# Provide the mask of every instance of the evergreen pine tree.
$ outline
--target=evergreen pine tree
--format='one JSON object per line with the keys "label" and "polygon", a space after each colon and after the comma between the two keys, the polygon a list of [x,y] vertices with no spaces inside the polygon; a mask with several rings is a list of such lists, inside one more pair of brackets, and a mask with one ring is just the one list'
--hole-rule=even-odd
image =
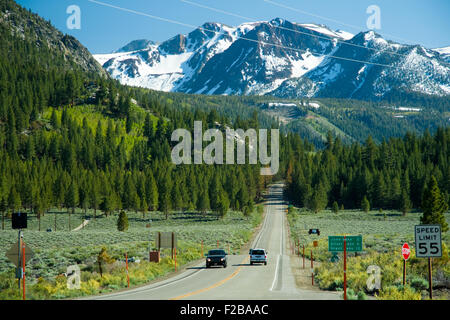
{"label": "evergreen pine tree", "polygon": [[123,210],[121,210],[117,222],[117,227],[118,231],[124,232],[125,231],[128,229],[128,218],[126,212]]}
{"label": "evergreen pine tree", "polygon": [[308,199],[307,207],[315,213],[317,213],[324,209],[325,209],[326,206],[328,201],[327,196],[327,192],[326,194],[325,188],[322,183],[319,183],[314,189],[309,200]]}
{"label": "evergreen pine tree", "polygon": [[59,120],[57,116],[56,110],[54,109],[53,109],[50,121],[51,124],[54,129],[59,129],[60,125]]}
{"label": "evergreen pine tree", "polygon": [[433,175],[424,193],[422,200],[422,208],[423,214],[421,218],[420,217],[421,224],[441,224],[441,231],[444,233],[448,231],[448,225],[445,217],[445,213],[448,209],[448,205],[445,200],[443,195],[439,189],[436,179]]}
{"label": "evergreen pine tree", "polygon": [[209,192],[205,189],[207,188],[202,188],[202,190],[198,199],[197,209],[203,213],[203,214],[207,213],[205,212],[210,209],[210,207]]}
{"label": "evergreen pine tree", "polygon": [[334,213],[338,213],[339,211],[339,207],[337,202],[335,201],[334,201],[332,206],[332,210]]}
{"label": "evergreen pine tree", "polygon": [[410,200],[406,190],[404,189],[403,188],[401,195],[400,205],[400,209],[404,217],[408,213],[411,208],[412,205],[411,200]]}
{"label": "evergreen pine tree", "polygon": [[364,212],[368,213],[370,209],[370,205],[369,201],[365,195],[361,203],[361,208]]}
{"label": "evergreen pine tree", "polygon": [[159,196],[156,182],[153,175],[151,171],[150,170],[147,174],[146,187],[145,186],[146,194],[146,199],[150,210],[154,210],[153,211],[158,209],[158,200]]}
{"label": "evergreen pine tree", "polygon": [[76,184],[75,180],[73,180],[68,189],[65,200],[65,205],[66,203],[67,208],[72,208],[72,209],[69,213],[69,231],[71,228],[71,214],[75,214],[75,207],[78,205],[79,201],[79,197],[78,188]]}
{"label": "evergreen pine tree", "polygon": [[8,201],[8,206],[11,211],[14,212],[20,208],[21,206],[21,200],[20,196],[17,192],[15,187],[13,186],[10,191]]}
{"label": "evergreen pine tree", "polygon": [[5,215],[7,208],[7,203],[4,197],[2,197],[0,201],[0,211],[2,215],[2,230],[6,229],[5,228]]}
{"label": "evergreen pine tree", "polygon": [[218,202],[219,200],[219,202],[216,210],[221,218],[223,219],[227,213],[230,205],[227,195],[224,191],[220,195]]}

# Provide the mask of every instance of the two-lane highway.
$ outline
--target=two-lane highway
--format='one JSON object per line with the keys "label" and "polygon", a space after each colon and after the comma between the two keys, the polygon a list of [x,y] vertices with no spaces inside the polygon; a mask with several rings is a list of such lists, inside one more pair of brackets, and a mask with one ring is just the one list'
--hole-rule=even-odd
{"label": "two-lane highway", "polygon": [[252,244],[252,248],[265,248],[268,252],[268,264],[249,265],[249,254],[228,256],[228,268],[216,267],[206,269],[204,262],[185,271],[171,278],[159,282],[133,289],[115,293],[92,297],[87,299],[152,299],[165,300],[169,299],[224,300],[236,299],[249,300],[256,300],[273,299],[277,300],[298,299],[340,299],[338,294],[330,292],[321,292],[297,288],[291,270],[290,258],[286,249],[287,237],[285,218],[285,205],[282,195],[283,184],[277,184],[270,187],[268,196],[265,206],[265,217],[261,228]]}

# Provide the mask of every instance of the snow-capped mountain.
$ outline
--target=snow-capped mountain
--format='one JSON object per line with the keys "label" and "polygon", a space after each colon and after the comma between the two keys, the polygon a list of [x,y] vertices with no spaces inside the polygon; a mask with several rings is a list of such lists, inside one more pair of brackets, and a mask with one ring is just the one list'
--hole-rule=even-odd
{"label": "snow-capped mountain", "polygon": [[445,60],[450,63],[450,46],[448,47],[439,48],[433,49],[433,50],[439,53],[443,58]]}
{"label": "snow-capped mountain", "polygon": [[385,40],[373,31],[361,32],[355,35],[340,30],[334,31],[323,25],[294,23],[279,18],[266,22],[245,23],[235,28],[217,23],[207,23],[186,35],[178,35],[160,44],[147,40],[135,40],[112,54],[99,54],[94,56],[112,76],[124,84],[149,88],[156,90],[203,94],[275,95],[282,97],[295,97],[308,96],[371,99],[379,99],[396,92],[416,92],[443,96],[450,94],[450,65],[448,61],[448,48],[430,50],[418,45],[404,45]]}

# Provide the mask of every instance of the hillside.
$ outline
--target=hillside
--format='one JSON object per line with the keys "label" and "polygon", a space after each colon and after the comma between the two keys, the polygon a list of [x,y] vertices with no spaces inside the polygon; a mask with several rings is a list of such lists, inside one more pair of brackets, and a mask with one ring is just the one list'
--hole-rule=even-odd
{"label": "hillside", "polygon": [[[130,276],[131,286],[137,286],[167,275],[177,268],[169,249],[163,249],[160,263],[148,262],[157,231],[177,232],[179,266],[204,258],[204,251],[221,246],[231,253],[243,253],[243,257],[234,257],[220,283],[237,275],[239,268],[251,273],[252,267],[244,267],[251,239],[272,248],[299,234],[306,222],[319,224],[323,237],[358,227],[368,236],[368,245],[380,252],[411,236],[412,227],[426,210],[423,199],[442,210],[433,223],[446,223],[450,194],[450,113],[448,97],[412,91],[388,91],[381,102],[341,98],[274,96],[270,94],[217,95],[223,88],[217,83],[201,91],[212,95],[178,92],[166,92],[122,84],[108,75],[76,39],[62,34],[49,23],[10,0],[0,0],[0,210],[1,218],[0,247],[7,248],[17,240],[17,231],[11,228],[13,212],[27,213],[28,227],[23,234],[26,242],[37,255],[26,264],[27,297],[33,299],[63,299],[103,293],[128,287],[125,274]],[[193,131],[194,121],[202,121],[202,129],[244,129],[279,128],[279,172],[273,176],[260,175],[262,164],[215,164],[175,165],[171,153],[178,141],[172,141],[172,132],[181,128]],[[267,34],[283,32],[273,26],[287,22],[278,19],[271,24],[245,25],[233,30],[213,24],[207,26],[231,32],[215,40],[198,30],[187,38],[182,35],[160,45],[146,40],[135,41],[118,50],[102,65],[118,66],[121,57],[139,55],[161,72],[159,63],[168,57],[175,67],[159,79],[169,86],[174,85],[173,78],[184,79],[174,63],[197,43],[212,44],[199,57],[213,53],[209,58],[221,73],[230,61],[224,53],[231,49],[239,51],[236,35],[264,29]],[[260,268],[258,278],[272,268],[276,278],[267,277],[267,287],[283,288],[291,246],[282,245],[266,269]],[[13,264],[3,255],[0,259],[0,299],[20,299]],[[308,32],[328,35],[340,41],[353,41],[351,35],[314,25],[301,25]],[[82,290],[67,289],[67,267],[75,264],[81,268]],[[448,255],[446,246],[441,264],[435,270],[444,270],[441,279],[448,280]],[[327,53],[337,50],[336,44],[323,45],[309,37],[304,39]],[[321,288],[341,288],[334,269],[328,276],[333,285],[322,282]],[[131,60],[122,66],[127,74],[136,76],[140,69]],[[327,259],[326,242],[320,239],[318,260]],[[126,274],[123,260],[125,251],[134,260]],[[197,282],[192,276],[193,287],[203,292],[211,285]],[[290,75],[286,72],[273,69],[273,79]],[[215,67],[206,62],[196,77]],[[359,279],[366,284],[368,259]],[[326,59],[303,75],[313,72],[330,61]],[[267,189],[273,182],[282,180],[275,192]],[[433,75],[431,89],[443,79]],[[190,265],[191,271],[198,274],[204,268]],[[441,67],[440,52],[433,56]],[[286,58],[289,53],[280,49],[277,53]],[[266,83],[258,88],[274,90]],[[300,209],[285,205],[287,200]],[[256,72],[263,80],[268,74]],[[315,59],[312,54],[300,59]],[[292,231],[284,228],[289,221]],[[81,223],[85,228],[74,232]],[[418,277],[422,268],[415,267]],[[183,280],[190,276],[179,274]]]}
{"label": "hillside", "polygon": [[[69,213],[80,207],[98,210],[108,216],[122,209],[130,209],[142,211],[159,210],[168,217],[172,210],[206,210],[225,215],[229,209],[252,209],[255,201],[259,198],[264,183],[259,174],[259,165],[247,166],[201,166],[177,167],[171,163],[171,134],[176,127],[192,128],[194,120],[204,119],[205,126],[214,127],[216,122],[229,123],[225,117],[214,112],[185,108],[169,98],[161,101],[155,93],[122,86],[105,75],[101,69],[87,68],[93,59],[87,51],[69,50],[58,41],[60,33],[44,20],[21,8],[12,1],[2,1],[1,15],[8,18],[1,23],[0,70],[0,143],[0,202],[3,206],[2,217],[20,209],[25,209],[39,218],[52,208],[72,208]],[[248,127],[251,120],[242,120],[242,125]],[[245,197],[237,196],[241,189],[245,189]],[[79,66],[79,59],[86,61],[85,66]]]}
{"label": "hillside", "polygon": [[[107,75],[90,53],[78,40],[71,36],[63,33],[53,27],[50,22],[43,19],[37,15],[21,7],[12,0],[0,0],[0,27],[2,34],[2,42],[3,48],[11,42],[11,37],[15,39],[20,39],[33,46],[43,54],[48,51],[52,58],[51,60],[40,59],[39,62],[43,67],[48,67],[56,65],[64,66],[65,69],[80,69],[86,72],[98,73],[103,76]],[[39,59],[39,54],[34,56]]]}

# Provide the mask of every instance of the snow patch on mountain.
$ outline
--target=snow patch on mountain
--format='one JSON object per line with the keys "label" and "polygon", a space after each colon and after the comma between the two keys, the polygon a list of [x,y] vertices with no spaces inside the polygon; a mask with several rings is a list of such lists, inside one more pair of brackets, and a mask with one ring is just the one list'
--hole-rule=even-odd
{"label": "snow patch on mountain", "polygon": [[340,38],[346,40],[352,39],[354,35],[350,33],[344,31],[338,30],[340,31],[333,31],[331,30],[327,27],[323,25],[311,24],[296,24],[310,30],[320,33],[331,38]]}
{"label": "snow patch on mountain", "polygon": [[323,59],[324,61],[325,56],[316,56],[308,52],[301,55],[302,59],[297,60],[293,60],[291,61],[292,67],[292,73],[291,77],[295,77],[295,78],[303,76],[303,75],[311,70],[312,70],[322,63]]}
{"label": "snow patch on mountain", "polygon": [[323,25],[292,23],[283,19],[278,18],[270,21],[250,22],[233,27],[217,23],[207,23],[185,35],[178,35],[160,44],[145,40],[136,40],[123,47],[137,50],[94,55],[97,60],[113,77],[124,84],[166,91],[177,91],[189,93],[229,95],[233,94],[260,95],[266,94],[289,98],[312,97],[316,96],[363,99],[381,99],[391,91],[417,92],[441,96],[450,94],[450,47],[431,49],[418,45],[405,45],[386,40],[373,31],[361,32],[356,35],[340,30],[334,31]]}

